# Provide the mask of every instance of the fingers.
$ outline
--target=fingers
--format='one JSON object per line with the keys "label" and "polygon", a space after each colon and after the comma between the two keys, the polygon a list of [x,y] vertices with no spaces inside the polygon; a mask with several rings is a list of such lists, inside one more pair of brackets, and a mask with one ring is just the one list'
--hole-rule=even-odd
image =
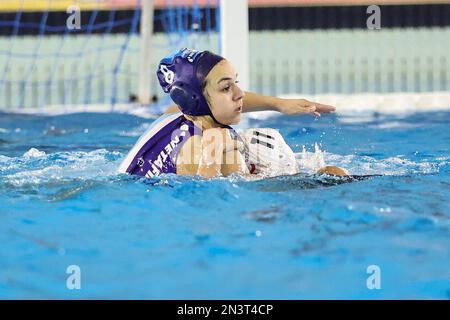
{"label": "fingers", "polygon": [[240,152],[244,152],[245,148],[245,146],[243,142],[239,140],[236,140],[236,148],[234,148],[240,151]]}
{"label": "fingers", "polygon": [[314,104],[312,105],[306,108],[308,109],[307,113],[309,113],[316,117],[320,117],[321,116],[319,112],[315,110],[319,110],[318,109],[316,106],[316,104]]}
{"label": "fingers", "polygon": [[324,113],[332,113],[336,111],[336,108],[330,105],[321,104],[317,103],[317,110]]}
{"label": "fingers", "polygon": [[308,106],[304,109],[306,109],[305,112],[308,113],[314,113],[316,111],[316,107],[313,103],[313,105]]}
{"label": "fingers", "polygon": [[231,134],[231,132],[230,130],[226,128],[223,128],[221,129],[224,136],[224,147],[225,145],[224,151],[227,152],[234,150],[243,150],[244,148],[243,141],[242,143],[239,139],[235,139]]}
{"label": "fingers", "polygon": [[314,110],[309,111],[312,113],[315,112],[330,113],[335,112],[336,108],[330,105],[323,104],[307,100],[303,100],[304,106],[310,108],[308,107],[313,107]]}
{"label": "fingers", "polygon": [[288,102],[284,108],[282,112],[288,114],[294,114],[305,113],[313,115],[316,117],[320,117],[322,113],[332,113],[336,111],[336,109],[334,106],[318,103],[304,99],[298,100],[285,100]]}

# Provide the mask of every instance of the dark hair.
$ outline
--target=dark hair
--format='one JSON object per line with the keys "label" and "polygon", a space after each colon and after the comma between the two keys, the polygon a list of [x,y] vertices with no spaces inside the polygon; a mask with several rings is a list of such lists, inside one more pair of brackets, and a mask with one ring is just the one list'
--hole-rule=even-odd
{"label": "dark hair", "polygon": [[202,93],[205,99],[209,103],[209,96],[206,91],[207,81],[207,76],[214,66],[223,60],[226,59],[221,56],[213,53],[209,51],[205,51],[203,55],[200,58],[197,65],[196,76],[201,88]]}
{"label": "dark hair", "polygon": [[209,51],[205,51],[200,57],[197,63],[196,72],[196,76],[199,83],[202,87],[206,86],[205,82],[207,76],[214,66],[221,61],[225,59],[224,58]]}
{"label": "dark hair", "polygon": [[202,93],[204,97],[208,104],[209,106],[210,104],[209,95],[206,90],[207,82],[206,78],[205,78],[201,85],[201,87]]}

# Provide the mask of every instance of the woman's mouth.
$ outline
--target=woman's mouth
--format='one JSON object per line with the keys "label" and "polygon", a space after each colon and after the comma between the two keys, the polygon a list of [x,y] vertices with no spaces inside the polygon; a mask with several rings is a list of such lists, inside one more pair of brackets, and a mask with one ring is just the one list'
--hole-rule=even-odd
{"label": "woman's mouth", "polygon": [[241,113],[242,111],[242,106],[240,106],[236,109],[235,110],[236,112]]}

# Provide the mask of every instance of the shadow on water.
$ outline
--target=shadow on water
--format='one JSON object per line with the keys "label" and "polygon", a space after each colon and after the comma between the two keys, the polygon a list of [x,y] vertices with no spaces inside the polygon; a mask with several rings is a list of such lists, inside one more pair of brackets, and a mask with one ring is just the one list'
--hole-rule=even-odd
{"label": "shadow on water", "polygon": [[134,180],[126,176],[113,176],[100,179],[71,178],[61,179],[54,179],[37,183],[32,182],[28,182],[17,184],[10,182],[4,182],[0,184],[0,193],[3,191],[7,192],[8,197],[17,198],[26,198],[37,199],[52,202],[57,202],[67,200],[74,199],[86,192],[102,188],[109,188],[114,184],[119,184]]}
{"label": "shadow on water", "polygon": [[273,177],[261,180],[249,182],[250,185],[260,191],[277,192],[299,189],[311,189],[336,186],[338,185],[356,182],[382,176],[383,175],[354,175],[342,177],[326,175],[309,175],[302,173],[293,175]]}
{"label": "shadow on water", "polygon": [[102,185],[101,181],[77,179],[72,179],[68,180],[57,180],[39,183],[40,184],[30,183],[25,183],[18,185],[8,182],[3,183],[0,189],[8,190],[8,197],[20,198],[24,197],[29,198],[41,199],[53,202],[74,198],[87,190],[93,189]]}
{"label": "shadow on water", "polygon": [[0,137],[0,146],[3,145],[5,145],[13,143],[13,142],[8,140],[2,139]]}

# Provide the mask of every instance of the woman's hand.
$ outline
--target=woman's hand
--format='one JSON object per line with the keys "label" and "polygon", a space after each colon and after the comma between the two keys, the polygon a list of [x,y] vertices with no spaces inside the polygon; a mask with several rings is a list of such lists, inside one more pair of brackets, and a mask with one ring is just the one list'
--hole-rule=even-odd
{"label": "woman's hand", "polygon": [[331,113],[335,112],[336,108],[332,106],[306,100],[307,99],[280,99],[277,105],[277,109],[279,112],[291,115],[304,113],[313,115],[320,118],[321,113]]}
{"label": "woman's hand", "polygon": [[[197,174],[207,178],[223,175],[222,168],[226,161],[226,154],[239,149],[239,141],[232,138],[228,128],[211,128],[203,131],[203,134],[201,140],[201,156],[198,167]],[[238,171],[239,167],[234,166],[231,172]],[[228,166],[233,166],[235,163],[228,164]]]}

